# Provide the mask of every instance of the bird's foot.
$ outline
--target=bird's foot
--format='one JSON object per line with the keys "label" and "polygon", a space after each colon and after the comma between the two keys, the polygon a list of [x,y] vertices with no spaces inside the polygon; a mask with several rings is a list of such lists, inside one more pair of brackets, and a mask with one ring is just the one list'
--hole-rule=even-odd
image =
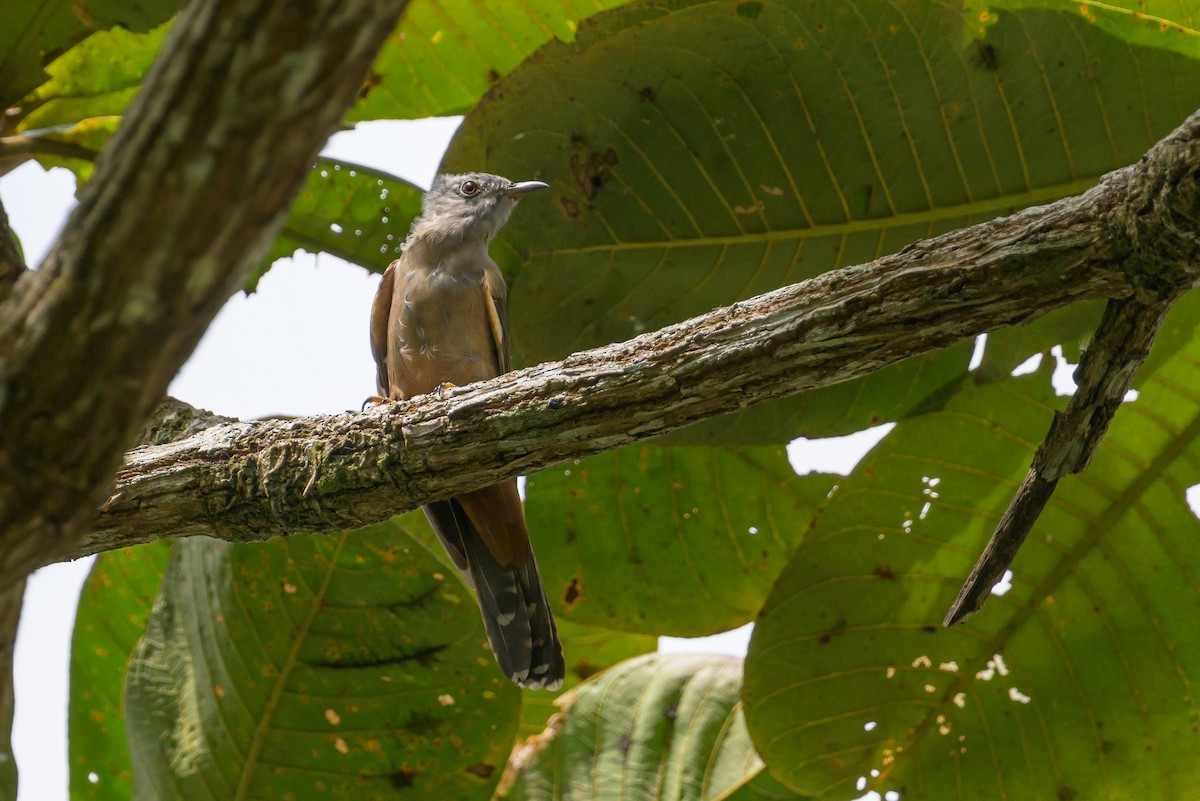
{"label": "bird's foot", "polygon": [[390,402],[388,398],[376,395],[372,395],[365,399],[360,407],[360,411],[365,411],[368,406],[374,406]]}
{"label": "bird's foot", "polygon": [[444,382],[435,387],[434,393],[439,400],[443,399],[445,392],[458,386],[449,382]]}

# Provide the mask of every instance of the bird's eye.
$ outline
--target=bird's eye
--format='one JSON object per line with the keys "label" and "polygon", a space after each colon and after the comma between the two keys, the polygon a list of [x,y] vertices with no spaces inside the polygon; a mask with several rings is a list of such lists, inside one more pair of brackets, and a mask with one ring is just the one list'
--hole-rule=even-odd
{"label": "bird's eye", "polygon": [[464,196],[469,197],[476,195],[479,191],[479,187],[477,183],[468,179],[461,184],[460,191]]}

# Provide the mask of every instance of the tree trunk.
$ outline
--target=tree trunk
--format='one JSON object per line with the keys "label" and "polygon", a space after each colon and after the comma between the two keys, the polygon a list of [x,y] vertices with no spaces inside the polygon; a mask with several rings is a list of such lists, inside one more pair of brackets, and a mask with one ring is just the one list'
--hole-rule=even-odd
{"label": "tree trunk", "polygon": [[127,447],[219,309],[266,251],[317,152],[355,97],[376,54],[406,5],[405,0],[304,0],[292,3],[195,1],[182,13],[116,135],[105,148],[60,239],[39,270],[21,273],[0,309],[0,588],[11,586],[33,568],[72,552],[90,527]]}

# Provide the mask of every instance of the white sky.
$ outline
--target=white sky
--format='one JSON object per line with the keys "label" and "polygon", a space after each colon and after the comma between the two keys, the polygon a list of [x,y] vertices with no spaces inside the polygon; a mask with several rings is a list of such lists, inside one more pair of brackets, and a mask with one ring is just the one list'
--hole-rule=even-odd
{"label": "white sky", "polygon": [[[270,270],[253,296],[236,295],[226,305],[170,387],[171,393],[194,405],[243,419],[278,413],[302,415],[353,410],[374,390],[374,367],[368,347],[368,316],[378,277],[330,256],[303,255]],[[30,578],[17,644],[15,675],[17,702],[13,742],[20,772],[19,801],[67,801],[66,713],[69,643],[77,597],[92,560],[86,560],[47,567]],[[459,118],[408,122],[375,122],[333,136],[324,154],[384,170],[423,186],[428,186]],[[31,265],[41,263],[73,203],[74,179],[65,169],[48,172],[28,163],[0,180],[0,195]],[[890,424],[841,439],[815,442],[796,440],[787,451],[799,473],[814,470],[847,473],[863,454],[890,429]],[[659,650],[745,654],[750,625],[712,637],[689,640],[662,637]]]}

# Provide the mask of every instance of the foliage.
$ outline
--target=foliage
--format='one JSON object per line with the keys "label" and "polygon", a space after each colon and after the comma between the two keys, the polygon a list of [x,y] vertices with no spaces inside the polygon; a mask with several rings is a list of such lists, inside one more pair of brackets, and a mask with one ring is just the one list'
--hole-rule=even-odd
{"label": "foliage", "polygon": [[1162,337],[1189,343],[1143,378],[1141,394],[1121,411],[1088,472],[1062,483],[1013,568],[1012,588],[963,625],[947,631],[930,625],[947,609],[1013,489],[1023,478],[1034,449],[1062,402],[1048,387],[1046,371],[1017,380],[965,389],[941,412],[901,422],[843,484],[776,583],[764,607],[747,660],[744,698],[748,726],[765,759],[788,785],[817,796],[849,796],[858,778],[879,771],[878,786],[937,797],[956,785],[970,798],[986,786],[994,798],[1182,798],[1200,793],[1193,757],[1197,708],[1191,688],[1200,660],[1194,622],[1175,611],[1197,602],[1196,516],[1185,499],[1185,489],[1200,482],[1200,468],[1191,454],[1200,428],[1200,406],[1190,389],[1200,348],[1196,335],[1198,305],[1193,295],[1173,311]]}
{"label": "foliage", "polygon": [[[968,342],[829,389],[768,403],[650,444],[550,470],[528,481],[529,522],[568,649],[569,685],[556,697],[515,692],[490,664],[470,597],[417,514],[362,532],[237,546],[197,540],[148,549],[101,557],[81,601],[71,670],[72,797],[79,798],[489,797],[518,738],[546,730],[518,750],[502,790],[514,798],[854,798],[865,787],[907,798],[1194,797],[1200,651],[1187,608],[1198,600],[1197,520],[1184,499],[1195,474],[1197,301],[1179,303],[1089,472],[1063,482],[1014,567],[1013,588],[952,632],[938,624],[1059,406],[1047,369],[1014,379],[1012,367],[1058,344],[1077,356],[1097,309],[1080,306],[989,338],[981,368],[970,370]],[[528,364],[621,339],[980,220],[1083,191],[1104,173],[1133,161],[1200,104],[1200,2],[931,1],[658,0],[500,4],[413,0],[347,121],[466,113],[444,164],[549,181],[539,212],[516,215],[492,250],[508,276],[516,361]],[[162,15],[79,39],[47,22],[38,51],[0,39],[0,96],[24,99],[10,129],[43,144],[41,163],[69,165],[84,179],[166,34]],[[378,272],[395,253],[419,204],[419,189],[368,167],[320,159],[263,267],[304,247]],[[898,424],[849,476],[794,475],[781,449],[792,437],[844,435],[890,420]],[[758,620],[744,671],[738,659],[646,656],[658,634],[706,634]]]}
{"label": "foliage", "polygon": [[780,788],[769,779],[747,733],[740,702],[741,660],[727,656],[654,654],[624,662],[582,686],[566,703],[545,734],[519,747],[505,797],[521,801],[554,801],[585,796],[594,799],[665,798],[693,801],[774,797],[797,798]]}

